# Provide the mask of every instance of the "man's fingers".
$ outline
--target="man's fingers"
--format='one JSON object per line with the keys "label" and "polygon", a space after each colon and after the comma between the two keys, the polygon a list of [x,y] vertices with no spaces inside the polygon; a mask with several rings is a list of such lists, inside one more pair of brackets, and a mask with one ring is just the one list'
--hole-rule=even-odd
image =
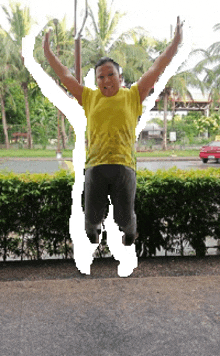
{"label": "man's fingers", "polygon": [[49,28],[48,26],[47,33],[48,34],[50,35],[52,33],[53,29],[51,26]]}
{"label": "man's fingers", "polygon": [[180,21],[180,18],[181,17],[177,16],[177,28],[176,29],[177,33],[181,33],[179,32],[181,31],[185,21],[186,20],[182,21],[182,24]]}
{"label": "man's fingers", "polygon": [[49,30],[45,35],[42,41],[43,49],[45,45],[49,45],[49,40],[51,32],[51,29],[49,29]]}
{"label": "man's fingers", "polygon": [[45,35],[45,42],[49,42],[50,35],[50,31],[48,31]]}
{"label": "man's fingers", "polygon": [[182,30],[183,32],[182,28],[185,21],[180,22],[180,16],[177,16],[177,23],[175,33],[175,35],[179,37],[180,38],[179,42],[183,41],[182,40]]}

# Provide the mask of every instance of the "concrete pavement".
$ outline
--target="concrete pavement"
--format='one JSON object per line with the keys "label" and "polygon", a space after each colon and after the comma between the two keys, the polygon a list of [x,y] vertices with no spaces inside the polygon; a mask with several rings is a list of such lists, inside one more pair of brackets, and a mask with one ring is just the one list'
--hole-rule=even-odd
{"label": "concrete pavement", "polygon": [[84,276],[76,272],[74,277],[67,276],[62,279],[49,279],[45,278],[37,280],[29,280],[28,271],[25,279],[0,282],[0,333],[1,337],[0,348],[1,356],[104,356],[176,356],[180,355],[189,356],[218,356],[220,348],[220,275],[211,275],[168,277],[138,277],[120,278],[116,277],[117,264],[113,260],[107,267],[110,273],[109,277],[102,275]]}

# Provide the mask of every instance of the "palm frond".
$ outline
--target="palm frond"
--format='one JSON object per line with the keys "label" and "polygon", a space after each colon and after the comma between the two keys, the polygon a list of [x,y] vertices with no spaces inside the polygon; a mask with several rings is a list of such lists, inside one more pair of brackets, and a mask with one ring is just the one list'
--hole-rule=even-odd
{"label": "palm frond", "polygon": [[99,32],[98,28],[96,24],[95,18],[92,10],[90,6],[89,9],[89,16],[91,17],[92,21],[92,23],[96,36],[98,36]]}
{"label": "palm frond", "polygon": [[220,53],[220,42],[216,42],[212,44],[208,49],[209,53],[213,55],[219,55]]}
{"label": "palm frond", "polygon": [[107,4],[106,0],[99,0],[98,5],[99,10],[98,13],[98,21],[99,31],[100,37],[102,41],[105,41],[106,35],[108,30],[110,17],[110,14],[107,9]]}
{"label": "palm frond", "polygon": [[210,55],[207,51],[203,50],[199,50],[196,52],[203,54],[205,58],[198,62],[194,68],[194,70],[193,68],[194,73],[201,73],[205,70],[207,65],[211,65],[210,64],[212,61],[212,59]]}
{"label": "palm frond", "polygon": [[11,24],[12,19],[10,13],[9,13],[7,8],[5,7],[7,6],[1,5],[3,11],[5,12],[8,22]]}
{"label": "palm frond", "polygon": [[111,21],[109,25],[109,26],[108,30],[109,34],[114,34],[117,26],[118,26],[118,24],[120,20],[125,14],[126,13],[121,14],[123,13],[120,13],[117,11]]}
{"label": "palm frond", "polygon": [[220,30],[220,23],[219,23],[215,25],[214,24],[213,30],[214,28],[214,31]]}

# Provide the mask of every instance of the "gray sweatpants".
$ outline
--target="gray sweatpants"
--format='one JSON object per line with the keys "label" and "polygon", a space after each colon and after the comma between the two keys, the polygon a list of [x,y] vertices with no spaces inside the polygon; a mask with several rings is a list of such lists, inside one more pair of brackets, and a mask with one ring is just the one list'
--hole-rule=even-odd
{"label": "gray sweatpants", "polygon": [[89,168],[85,172],[85,227],[86,233],[96,233],[97,229],[99,226],[105,215],[108,195],[110,195],[112,206],[113,204],[114,219],[116,223],[122,231],[128,234],[136,235],[137,224],[136,221],[136,215],[134,211],[134,207],[136,190],[136,172],[132,169],[126,166],[114,164],[105,165],[101,165]]}

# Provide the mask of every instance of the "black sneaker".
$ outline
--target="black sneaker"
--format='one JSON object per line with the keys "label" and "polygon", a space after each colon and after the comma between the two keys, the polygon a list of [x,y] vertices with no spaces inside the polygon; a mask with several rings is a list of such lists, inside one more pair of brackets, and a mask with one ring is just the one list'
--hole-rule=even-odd
{"label": "black sneaker", "polygon": [[122,238],[122,243],[126,246],[131,246],[138,237],[139,236],[137,232],[135,236],[132,234],[124,234]]}
{"label": "black sneaker", "polygon": [[97,234],[87,234],[88,239],[89,237],[90,242],[95,244],[99,243],[99,235]]}

